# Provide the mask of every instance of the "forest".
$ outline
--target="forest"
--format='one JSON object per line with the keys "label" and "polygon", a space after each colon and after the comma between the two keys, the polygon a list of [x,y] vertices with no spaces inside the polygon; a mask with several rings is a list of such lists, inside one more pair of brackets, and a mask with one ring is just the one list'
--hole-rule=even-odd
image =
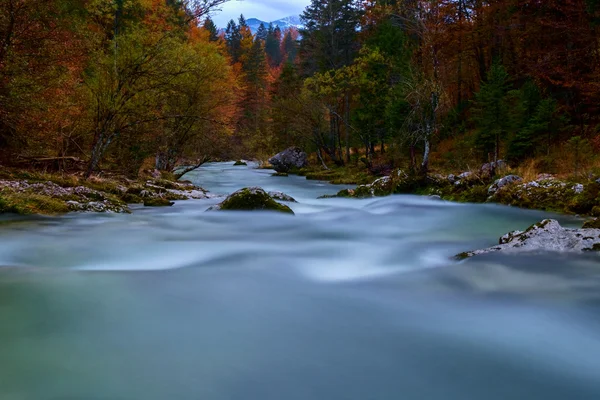
{"label": "forest", "polygon": [[559,174],[584,174],[600,170],[600,112],[598,108],[600,89],[600,2],[596,0],[365,0],[313,0],[300,17],[304,26],[299,31],[264,25],[253,35],[243,16],[219,30],[209,15],[227,0],[0,0],[0,159],[3,165],[40,165],[90,176],[104,169],[136,177],[142,170],[172,171],[177,165],[200,165],[203,161],[245,158],[263,161],[284,148],[296,145],[309,153],[316,168],[360,168],[376,177],[400,166],[417,174],[463,170],[501,159],[513,166],[527,166],[535,171]]}

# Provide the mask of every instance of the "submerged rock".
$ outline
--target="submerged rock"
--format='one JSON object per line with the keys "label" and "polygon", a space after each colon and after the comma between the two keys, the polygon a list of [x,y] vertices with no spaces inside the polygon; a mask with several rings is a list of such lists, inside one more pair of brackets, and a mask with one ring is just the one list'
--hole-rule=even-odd
{"label": "submerged rock", "polygon": [[600,252],[600,229],[576,229],[564,228],[555,220],[547,219],[531,226],[525,231],[513,231],[501,237],[499,241],[499,245],[485,249],[471,251],[459,254],[455,258],[463,259],[479,255],[502,251],[506,253],[517,253],[543,251],[566,252]]}
{"label": "submerged rock", "polygon": [[294,214],[292,210],[287,206],[277,202],[265,191],[259,187],[250,187],[238,190],[227,197],[224,201],[217,205],[211,207],[206,211],[227,210],[267,210],[280,212]]}
{"label": "submerged rock", "polygon": [[269,162],[277,172],[281,172],[286,173],[294,169],[298,169],[306,167],[308,164],[308,156],[304,151],[297,147],[291,147],[274,156],[268,160]]}

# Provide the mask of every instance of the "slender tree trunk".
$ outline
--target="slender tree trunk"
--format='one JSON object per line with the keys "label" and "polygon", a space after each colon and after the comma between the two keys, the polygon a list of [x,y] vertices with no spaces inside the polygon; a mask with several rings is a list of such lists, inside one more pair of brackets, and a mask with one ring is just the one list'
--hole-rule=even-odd
{"label": "slender tree trunk", "polygon": [[424,148],[423,159],[420,172],[422,176],[426,176],[428,172],[429,159],[430,151],[430,143],[429,139],[425,139],[424,142]]}
{"label": "slender tree trunk", "polygon": [[349,95],[347,92],[345,95],[345,128],[344,126],[345,132],[345,136],[346,158],[346,162],[350,164],[350,150],[349,143],[350,139],[349,118]]}
{"label": "slender tree trunk", "polygon": [[322,165],[325,170],[329,170],[329,169],[324,161],[322,154],[322,152],[321,147],[318,147],[317,152],[318,159],[319,159]]}

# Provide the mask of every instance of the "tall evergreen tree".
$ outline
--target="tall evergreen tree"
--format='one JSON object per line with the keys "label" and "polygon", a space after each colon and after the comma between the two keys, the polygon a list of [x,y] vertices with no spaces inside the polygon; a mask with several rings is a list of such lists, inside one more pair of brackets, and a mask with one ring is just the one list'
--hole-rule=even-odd
{"label": "tall evergreen tree", "polygon": [[241,30],[248,27],[247,22],[243,14],[242,13],[238,19],[238,23],[240,30]]}
{"label": "tall evergreen tree", "polygon": [[285,63],[295,63],[298,51],[297,44],[293,38],[290,30],[286,30],[283,41],[283,53],[285,57]]}
{"label": "tall evergreen tree", "polygon": [[340,68],[351,64],[359,48],[357,32],[362,14],[361,6],[359,0],[312,0],[310,5],[306,8],[301,17],[304,27],[300,31],[302,38],[300,47],[305,63],[305,74],[311,74],[318,71],[325,71]]}
{"label": "tall evergreen tree", "polygon": [[280,38],[281,34],[279,27],[274,28],[272,24],[270,24],[267,33],[266,41],[265,46],[265,50],[269,60],[270,65],[274,67],[279,66],[282,60],[281,50],[280,46],[281,42]]}
{"label": "tall evergreen tree", "polygon": [[495,161],[499,160],[500,152],[501,140],[505,138],[513,123],[510,113],[510,104],[508,95],[510,89],[508,81],[509,76],[504,67],[498,64],[493,64],[487,75],[487,81],[482,84],[478,93],[476,93],[472,111],[472,120],[475,124],[477,128],[476,144],[482,152],[483,158],[486,162],[491,158]]}
{"label": "tall evergreen tree", "polygon": [[219,38],[218,33],[218,29],[213,20],[209,17],[207,17],[203,25],[204,29],[208,30],[209,36],[209,41],[213,42],[218,41]]}
{"label": "tall evergreen tree", "polygon": [[267,37],[267,30],[263,23],[261,23],[259,27],[255,36],[255,39],[258,40],[266,41]]}
{"label": "tall evergreen tree", "polygon": [[234,20],[230,20],[227,26],[225,33],[225,39],[227,46],[228,51],[233,63],[239,62],[241,55],[241,41],[242,37],[240,31],[240,27],[236,24]]}

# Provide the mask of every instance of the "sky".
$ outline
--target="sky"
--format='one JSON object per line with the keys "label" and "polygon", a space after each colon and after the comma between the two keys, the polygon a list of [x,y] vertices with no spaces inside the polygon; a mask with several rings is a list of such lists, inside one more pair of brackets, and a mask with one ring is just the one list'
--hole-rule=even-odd
{"label": "sky", "polygon": [[224,28],[229,20],[233,19],[237,20],[240,14],[244,14],[245,18],[256,18],[268,22],[292,15],[299,15],[310,2],[310,0],[245,0],[241,1],[237,0],[231,0],[221,7],[221,11],[217,11],[213,13],[212,17],[218,27]]}

